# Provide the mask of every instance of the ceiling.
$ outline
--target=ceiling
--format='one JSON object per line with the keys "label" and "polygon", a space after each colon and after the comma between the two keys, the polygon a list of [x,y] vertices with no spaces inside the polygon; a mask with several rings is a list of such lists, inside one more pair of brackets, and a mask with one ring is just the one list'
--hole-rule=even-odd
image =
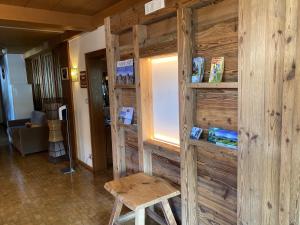
{"label": "ceiling", "polygon": [[0,26],[0,47],[8,49],[9,54],[10,53],[23,53],[33,48],[50,39],[55,37],[62,33],[56,32],[52,32],[37,30],[12,29],[11,28],[1,27],[1,24]]}
{"label": "ceiling", "polygon": [[5,4],[26,7],[31,8],[44,9],[48,10],[64,12],[71,13],[87,15],[93,15],[100,11],[101,11],[110,6],[120,1],[121,0],[0,0],[0,4]]}
{"label": "ceiling", "polygon": [[66,37],[66,34],[85,31],[89,31],[95,29],[99,25],[103,24],[104,15],[109,15],[117,13],[137,0],[0,0],[0,49],[5,48],[7,49],[9,53],[24,53],[33,48],[39,46],[43,46],[46,41],[61,40]]}

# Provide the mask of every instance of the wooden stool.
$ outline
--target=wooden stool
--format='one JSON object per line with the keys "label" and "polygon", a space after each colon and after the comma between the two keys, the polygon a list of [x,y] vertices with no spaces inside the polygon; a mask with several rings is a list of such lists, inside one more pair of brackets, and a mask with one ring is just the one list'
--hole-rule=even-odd
{"label": "wooden stool", "polygon": [[[110,220],[109,225],[119,224],[127,221],[131,219],[135,218],[135,225],[145,225],[145,208],[160,203],[162,204],[162,208],[168,225],[177,225],[169,204],[168,199],[180,195],[180,191],[176,189],[167,182],[160,178],[147,175],[143,173],[136,174],[121,178],[117,180],[111,181],[106,183],[104,187],[109,192],[116,198],[114,206]],[[127,207],[133,211],[125,215],[120,216],[123,204]]]}

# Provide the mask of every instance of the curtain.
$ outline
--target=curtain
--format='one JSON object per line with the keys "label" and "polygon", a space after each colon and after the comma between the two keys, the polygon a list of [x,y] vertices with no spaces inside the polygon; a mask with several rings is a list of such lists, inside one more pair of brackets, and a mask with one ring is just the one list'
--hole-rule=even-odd
{"label": "curtain", "polygon": [[47,112],[48,119],[56,119],[57,115],[57,109],[62,103],[63,94],[62,87],[61,70],[59,60],[59,56],[56,54],[51,53],[53,52],[50,52],[34,57],[31,62],[32,66],[33,86],[34,102],[35,110],[43,111]]}

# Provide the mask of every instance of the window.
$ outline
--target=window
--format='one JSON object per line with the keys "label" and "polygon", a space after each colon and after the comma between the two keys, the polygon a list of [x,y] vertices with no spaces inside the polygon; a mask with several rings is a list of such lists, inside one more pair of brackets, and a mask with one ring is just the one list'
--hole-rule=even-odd
{"label": "window", "polygon": [[179,107],[178,84],[178,55],[168,55],[166,56],[155,57],[151,58],[152,83],[152,87],[153,127],[153,138],[157,140],[167,142],[173,144],[179,145]]}

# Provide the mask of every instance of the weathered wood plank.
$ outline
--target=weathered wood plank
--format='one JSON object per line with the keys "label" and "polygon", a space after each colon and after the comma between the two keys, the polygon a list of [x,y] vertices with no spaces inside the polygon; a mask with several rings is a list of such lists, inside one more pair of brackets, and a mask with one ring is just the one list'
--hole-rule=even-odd
{"label": "weathered wood plank", "polygon": [[[152,158],[150,153],[144,150],[144,145],[143,143],[145,138],[147,138],[146,129],[147,127],[144,126],[143,119],[146,115],[142,115],[145,110],[143,110],[144,99],[141,87],[141,81],[143,84],[149,80],[149,78],[145,77],[145,74],[141,74],[141,66],[145,66],[140,62],[140,43],[142,43],[146,40],[147,36],[147,27],[142,25],[135,25],[133,28],[133,35],[134,39],[133,46],[134,44],[135,74],[135,79],[137,99],[136,100],[137,109],[136,113],[139,126],[138,132],[139,160],[139,165],[140,171],[143,171],[151,176],[152,170]],[[146,92],[147,92],[147,89],[142,89]],[[146,78],[145,81],[141,79]],[[150,74],[146,74],[146,76],[148,75]],[[148,87],[147,85],[146,83],[146,87]]]}
{"label": "weathered wood plank", "polygon": [[126,171],[125,158],[125,146],[124,129],[118,127],[118,113],[119,108],[118,99],[120,96],[120,90],[115,90],[116,62],[120,59],[119,52],[119,37],[111,33],[111,22],[110,18],[105,18],[106,47],[107,69],[109,76],[109,87],[110,103],[111,127],[112,149],[114,174],[114,178],[118,178],[121,176],[125,175]]}
{"label": "weathered wood plank", "polygon": [[205,56],[205,74],[204,81],[208,81],[210,72],[211,62],[212,57],[221,56],[225,56],[225,65],[223,77],[223,81],[237,81],[238,67],[238,36],[237,29],[238,21],[236,17],[234,20],[215,24],[206,28],[195,33],[195,55]]}
{"label": "weathered wood plank", "polygon": [[284,40],[283,36],[285,16],[285,1],[274,2],[276,1],[240,0],[239,47],[239,77],[240,81],[239,94],[239,129],[240,137],[239,146],[240,152],[238,161],[239,167],[238,190],[238,224],[244,224],[251,225],[258,224],[275,225],[279,224],[278,218],[279,208],[279,181],[281,128],[282,88],[283,60]]}
{"label": "weathered wood plank", "polygon": [[141,57],[148,57],[165,54],[177,52],[177,36],[176,31],[175,33],[171,33],[162,35],[160,36],[145,40],[140,47],[140,51]]}
{"label": "weathered wood plank", "polygon": [[211,83],[204,82],[200,83],[191,83],[187,85],[188,87],[198,89],[237,89],[238,87],[238,82],[229,82]]}
{"label": "weathered wood plank", "polygon": [[179,87],[180,129],[181,164],[181,187],[182,209],[182,224],[196,225],[198,224],[197,211],[197,178],[196,155],[196,151],[194,146],[189,145],[189,137],[190,131],[193,125],[194,117],[193,111],[194,103],[194,94],[191,88],[187,88],[187,85],[190,81],[190,77],[192,69],[193,46],[194,46],[192,22],[192,9],[180,8],[177,13],[178,21],[177,20],[178,32],[178,56],[179,68],[178,72],[179,76]]}
{"label": "weathered wood plank", "polygon": [[123,207],[123,203],[121,202],[117,199],[116,198],[113,208],[112,213],[110,218],[109,225],[114,225],[114,224],[118,219],[121,213],[122,207]]}
{"label": "weathered wood plank", "polygon": [[196,112],[196,124],[203,128],[207,129],[212,126],[226,129],[237,130],[238,120],[237,122],[238,114],[238,94],[237,90],[231,89],[197,89],[196,93],[196,109],[198,109]]}
{"label": "weathered wood plank", "polygon": [[147,148],[147,151],[150,151],[155,154],[160,156],[171,160],[179,163],[180,161],[180,148],[176,146],[163,143],[153,140],[148,140],[143,142],[146,150]]}
{"label": "weathered wood plank", "polygon": [[168,225],[177,225],[177,223],[172,212],[170,205],[168,201],[169,200],[164,200],[161,202],[164,215],[166,219]]}
{"label": "weathered wood plank", "polygon": [[221,23],[228,20],[234,19],[238,17],[238,12],[239,0],[223,0],[216,3],[217,4],[212,4],[205,7],[200,7],[196,9],[193,16],[193,20],[196,28],[195,29],[199,30],[199,25],[200,27],[207,26],[205,27],[212,25],[212,24]]}
{"label": "weathered wood plank", "polygon": [[300,19],[299,14],[300,4],[300,0],[288,0],[286,3],[285,44],[285,54],[283,84],[283,93],[282,126],[281,149],[280,185],[280,200],[279,223],[280,225],[291,224],[300,225],[299,204],[296,203],[299,202],[300,184],[299,178],[300,170],[299,137],[300,131],[299,105],[300,65],[300,46]]}

